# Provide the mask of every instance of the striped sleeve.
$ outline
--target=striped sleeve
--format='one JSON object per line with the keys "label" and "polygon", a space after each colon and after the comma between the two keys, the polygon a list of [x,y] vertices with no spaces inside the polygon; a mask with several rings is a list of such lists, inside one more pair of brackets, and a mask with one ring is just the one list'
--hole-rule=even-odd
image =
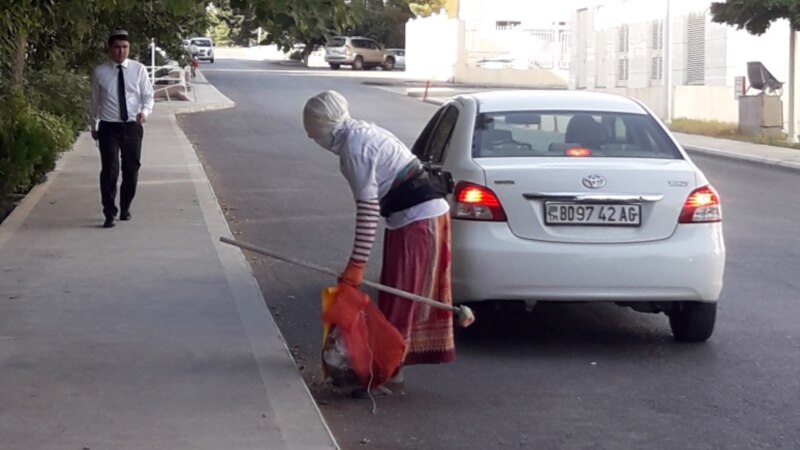
{"label": "striped sleeve", "polygon": [[369,257],[374,242],[377,229],[380,218],[380,209],[378,199],[368,200],[369,201],[358,200],[356,203],[356,219],[355,236],[353,249],[350,260],[359,263],[366,263]]}

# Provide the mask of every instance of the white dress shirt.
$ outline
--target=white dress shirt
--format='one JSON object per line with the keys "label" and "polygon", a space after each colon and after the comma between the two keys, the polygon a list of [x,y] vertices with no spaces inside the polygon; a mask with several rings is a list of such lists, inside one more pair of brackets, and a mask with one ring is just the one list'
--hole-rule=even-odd
{"label": "white dress shirt", "polygon": [[[95,66],[92,76],[91,118],[91,129],[96,132],[99,121],[116,122],[122,122],[118,94],[118,64],[112,61]],[[154,103],[154,95],[146,67],[137,61],[126,59],[121,63],[125,86],[125,94],[128,116],[128,122],[134,122],[138,113],[142,112],[146,118],[152,111]]]}
{"label": "white dress shirt", "polygon": [[[389,191],[398,173],[416,158],[406,146],[392,133],[376,125],[353,119],[347,119],[341,129],[337,131],[331,151],[340,156],[340,169],[350,186],[356,200],[368,201],[383,198]],[[419,220],[437,217],[449,211],[449,205],[445,199],[433,199],[392,214],[386,220],[385,224],[387,229],[397,229]]]}

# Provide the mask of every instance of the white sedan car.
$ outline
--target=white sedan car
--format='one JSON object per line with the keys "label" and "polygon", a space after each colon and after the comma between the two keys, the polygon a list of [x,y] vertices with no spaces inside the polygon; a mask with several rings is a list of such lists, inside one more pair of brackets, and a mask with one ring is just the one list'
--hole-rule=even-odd
{"label": "white sedan car", "polygon": [[454,302],[523,301],[529,305],[542,301],[569,302],[609,301],[646,312],[665,312],[676,340],[698,342],[707,340],[713,332],[718,298],[722,287],[725,259],[720,196],[661,122],[641,102],[621,96],[583,91],[502,91],[457,96],[441,106],[422,132],[412,151],[422,160],[452,176],[455,186],[452,196],[452,282]]}

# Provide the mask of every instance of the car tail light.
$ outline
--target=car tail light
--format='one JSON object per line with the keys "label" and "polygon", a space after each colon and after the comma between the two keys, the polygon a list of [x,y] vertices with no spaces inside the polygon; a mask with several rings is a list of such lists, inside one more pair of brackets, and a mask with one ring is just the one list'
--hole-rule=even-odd
{"label": "car tail light", "polygon": [[586,148],[571,148],[566,150],[566,156],[577,157],[586,157],[591,156],[591,152],[590,149]]}
{"label": "car tail light", "polygon": [[456,202],[454,214],[454,218],[460,219],[490,221],[506,221],[506,216],[497,196],[489,188],[475,184],[464,182],[460,182],[456,185],[454,195]]}
{"label": "car tail light", "polygon": [[697,223],[720,222],[722,218],[721,207],[719,197],[715,190],[709,185],[694,190],[688,197],[685,202],[679,218],[679,223]]}

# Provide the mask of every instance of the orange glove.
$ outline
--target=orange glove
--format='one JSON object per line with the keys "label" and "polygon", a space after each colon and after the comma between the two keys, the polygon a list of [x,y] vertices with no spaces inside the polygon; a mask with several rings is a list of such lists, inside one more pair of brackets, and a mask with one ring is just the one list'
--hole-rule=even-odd
{"label": "orange glove", "polygon": [[363,280],[363,276],[366,264],[362,262],[358,262],[350,260],[347,265],[345,269],[340,276],[339,281],[350,285],[357,288],[359,287]]}

